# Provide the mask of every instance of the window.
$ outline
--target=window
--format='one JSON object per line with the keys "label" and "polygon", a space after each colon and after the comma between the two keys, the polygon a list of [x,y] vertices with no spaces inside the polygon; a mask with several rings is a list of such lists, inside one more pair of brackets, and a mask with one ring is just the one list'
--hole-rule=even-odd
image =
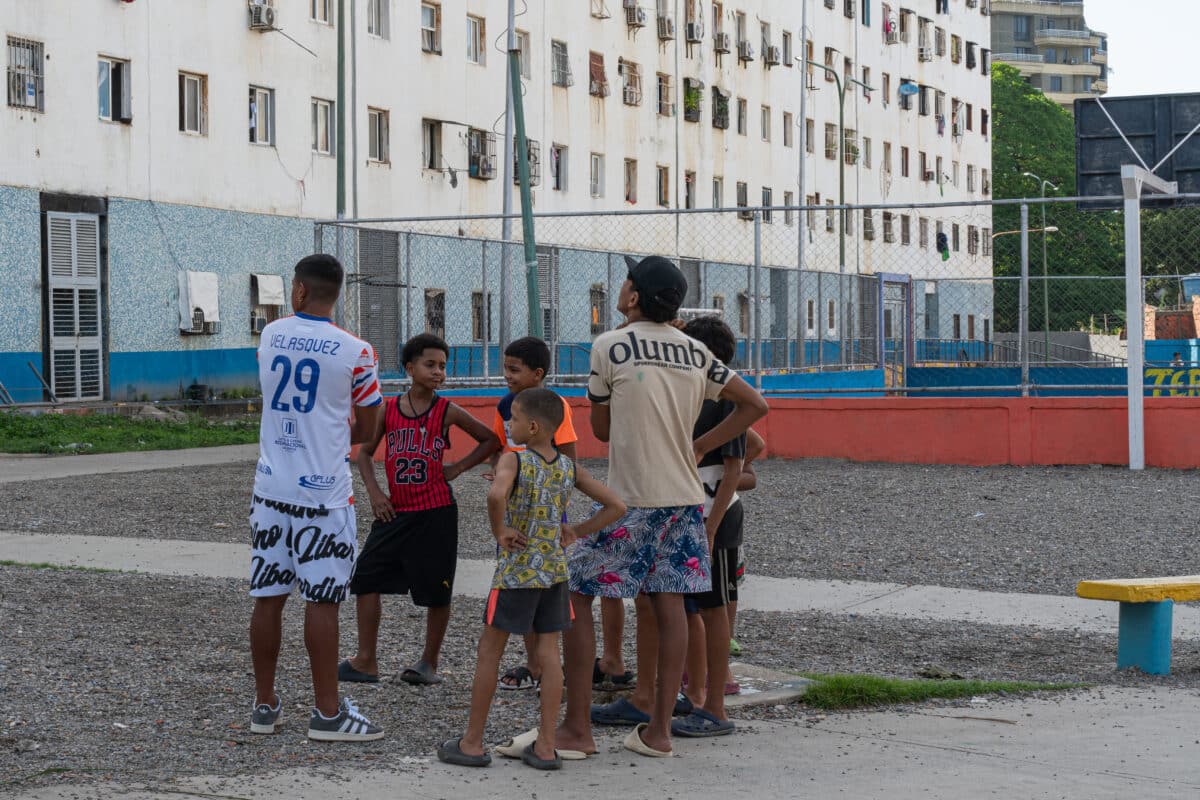
{"label": "window", "polygon": [[280,318],[283,314],[284,290],[283,280],[278,276],[251,274],[250,279],[251,329],[252,334],[257,335],[262,333],[261,327]]}
{"label": "window", "polygon": [[[531,186],[540,186],[541,178],[540,147],[539,141],[527,138],[526,142],[527,148],[526,153],[529,172],[529,181]],[[513,179],[514,185],[519,185],[520,181],[519,170],[519,152],[514,146],[513,155]]]}
{"label": "window", "polygon": [[771,188],[767,187],[762,187],[762,201],[761,205],[763,206],[762,219],[764,223],[769,224],[773,222],[771,207],[773,204],[773,192]]}
{"label": "window", "polygon": [[737,182],[736,187],[736,203],[737,207],[742,208],[748,207],[748,185],[744,182]]}
{"label": "window", "polygon": [[422,123],[423,155],[423,168],[439,170],[442,168],[442,127],[440,121],[424,119]]}
{"label": "window", "polygon": [[919,85],[919,114],[922,116],[929,116],[932,112],[930,101],[932,89],[926,85]]}
{"label": "window", "polygon": [[7,105],[37,111],[44,111],[44,47],[42,43],[30,40],[13,37],[7,37],[8,60],[7,75]]}
{"label": "window", "polygon": [[789,148],[794,146],[794,116],[789,112],[783,112],[783,142],[784,146]]}
{"label": "window", "polygon": [[684,208],[688,209],[692,209],[696,208],[696,196],[695,194],[697,177],[695,171],[685,171],[685,199]]}
{"label": "window", "polygon": [[973,225],[968,225],[967,232],[968,244],[968,253],[971,255],[977,255],[979,252],[979,229]]}
{"label": "window", "polygon": [[658,115],[666,117],[672,117],[675,113],[675,105],[672,94],[672,87],[670,75],[659,73],[657,75],[657,111]]}
{"label": "window", "polygon": [[859,155],[857,140],[857,132],[853,129],[847,129],[844,129],[844,140],[843,145],[844,161],[846,165],[853,165],[857,163]]}
{"label": "window", "polygon": [[805,121],[805,151],[810,154],[815,152],[815,146],[814,142],[815,136],[815,124],[813,119],[807,118]]}
{"label": "window", "polygon": [[957,188],[959,186],[960,168],[960,163],[955,159],[952,163],[952,173],[951,171],[952,178],[951,180],[953,185]]}
{"label": "window", "polygon": [[929,167],[927,154],[922,150],[919,154],[919,174],[920,180],[925,181],[931,180],[933,174]]}
{"label": "window", "polygon": [[633,204],[637,204],[637,161],[633,159],[624,159],[624,198],[626,202]]}
{"label": "window", "polygon": [[825,159],[834,160],[837,158],[838,145],[837,138],[837,127],[831,123],[826,123],[825,128]]}
{"label": "window", "polygon": [[550,154],[551,188],[557,191],[566,191],[568,175],[568,149],[565,145],[552,144]]}
{"label": "window", "polygon": [[862,163],[865,168],[872,168],[872,140],[868,137],[863,138],[861,153],[861,159]]}
{"label": "window", "polygon": [[256,144],[271,145],[275,144],[275,113],[274,90],[262,87],[250,86],[248,99],[249,107],[249,142]]}
{"label": "window", "polygon": [[590,156],[590,193],[592,198],[602,198],[604,195],[604,156],[593,152]]}
{"label": "window", "polygon": [[101,57],[98,61],[98,115],[102,120],[130,123],[132,117],[129,62]]}
{"label": "window", "polygon": [[743,98],[738,98],[737,103],[737,133],[740,135],[747,135],[748,129],[748,109],[747,100]]}
{"label": "window", "polygon": [[783,203],[785,207],[784,216],[785,225],[790,226],[795,225],[795,210],[793,207],[795,204],[795,196],[793,192],[789,191],[785,191],[783,195]]}
{"label": "window", "polygon": [[920,248],[924,249],[928,249],[929,241],[929,231],[928,218],[920,217],[918,221],[919,241]]}
{"label": "window", "polygon": [[894,216],[893,212],[887,211],[882,212],[883,226],[883,239],[885,243],[895,243]]}
{"label": "window", "polygon": [[871,71],[869,67],[863,66],[861,69],[861,80],[863,85],[861,88],[863,96],[869,100],[871,95],[871,90],[866,87],[871,87]]}
{"label": "window", "polygon": [[823,72],[826,82],[835,82],[835,78],[833,70],[836,49],[827,46],[824,50],[824,64],[826,68]]}
{"label": "window", "polygon": [[389,38],[389,12],[390,0],[367,0],[367,34],[383,38]]}
{"label": "window", "polygon": [[312,150],[318,154],[331,155],[335,153],[335,127],[334,102],[317,98],[313,98],[311,102],[312,130]]}
{"label": "window", "polygon": [[935,182],[940,186],[945,183],[946,175],[944,171],[944,162],[942,156],[936,156],[936,170],[934,174]]}
{"label": "window", "polygon": [[836,324],[836,304],[834,300],[829,300],[827,304],[827,333],[831,335],[836,333],[837,329]]}
{"label": "window", "polygon": [[952,225],[952,249],[956,252],[960,251],[960,226],[957,222]]}
{"label": "window", "polygon": [[953,339],[957,340],[961,338],[961,314],[952,314]]}
{"label": "window", "polygon": [[552,59],[552,82],[554,86],[568,87],[574,84],[569,62],[566,42],[557,41],[551,41]]}
{"label": "window", "polygon": [[809,298],[806,303],[806,328],[808,333],[815,334],[816,327],[815,308],[815,301]]}
{"label": "window", "polygon": [[909,152],[909,148],[906,146],[901,146],[900,160],[901,172],[901,177],[910,177]]}
{"label": "window", "polygon": [[974,165],[967,165],[966,175],[967,177],[967,190],[974,193],[976,185],[976,169]]}
{"label": "window", "polygon": [[899,88],[899,105],[902,110],[912,110],[913,106],[912,100],[913,96],[911,87],[914,85],[912,81],[907,79],[901,78]]}
{"label": "window", "polygon": [[669,207],[671,190],[670,179],[670,172],[669,167],[660,165],[656,169],[656,196],[657,204],[661,207]]}
{"label": "window", "polygon": [[425,289],[425,331],[444,338],[445,332],[445,289]]}
{"label": "window", "polygon": [[973,130],[973,124],[974,110],[972,104],[968,103],[965,106],[965,127],[967,131]]}
{"label": "window", "polygon": [[310,0],[310,20],[326,24],[332,24],[332,4],[333,0]]}
{"label": "window", "polygon": [[885,72],[881,74],[881,82],[882,104],[885,109],[891,101],[891,75]]}
{"label": "window", "polygon": [[785,66],[790,67],[794,66],[793,52],[792,33],[785,31],[782,34],[782,61]]}
{"label": "window", "polygon": [[421,3],[421,34],[422,50],[428,53],[441,54],[441,5],[430,3]]}
{"label": "window", "polygon": [[1030,17],[1025,15],[1013,15],[1013,38],[1022,41],[1030,41]]}
{"label": "window", "polygon": [[834,211],[833,206],[835,202],[831,199],[826,199],[825,231],[832,232],[835,230],[834,217]]}
{"label": "window", "polygon": [[722,317],[724,316],[725,302],[725,296],[722,294],[714,294],[712,297],[712,302],[711,307]]}
{"label": "window", "polygon": [[983,195],[989,195],[991,192],[991,185],[988,168],[983,168],[981,171],[981,191]]}
{"label": "window", "polygon": [[199,135],[207,135],[207,77],[202,75],[182,72],[179,75],[179,131]]}
{"label": "window", "polygon": [[483,291],[474,291],[471,298],[472,328],[472,337],[474,341],[484,342],[485,316],[486,320],[487,341],[491,341],[493,328],[492,322],[493,318],[492,309],[492,292],[487,292],[487,306],[485,315],[484,296]]}
{"label": "window", "polygon": [[384,163],[389,163],[389,113],[384,110],[368,108],[368,159],[373,162]]}
{"label": "window", "polygon": [[772,40],[770,23],[760,22],[760,51],[763,57],[765,63],[766,59]]}
{"label": "window", "polygon": [[1063,88],[1063,80],[1062,76],[1049,76],[1049,91],[1061,92]]}
{"label": "window", "polygon": [[884,141],[883,146],[882,159],[881,166],[881,170],[889,174],[892,172],[892,143]]}
{"label": "window", "polygon": [[519,60],[520,73],[523,78],[531,78],[532,74],[531,67],[531,38],[528,32],[518,30],[516,33],[516,45],[519,52],[518,58]]}
{"label": "window", "polygon": [[972,314],[967,316],[967,336],[968,340],[975,340],[975,315]]}
{"label": "window", "polygon": [[589,95],[599,97],[606,97],[609,93],[609,89],[604,64],[604,57],[602,53],[591,51],[589,55]]}
{"label": "window", "polygon": [[819,195],[807,195],[805,199],[806,213],[806,224],[809,229],[815,227],[815,217],[816,211],[814,207],[820,205],[820,200]]}
{"label": "window", "polygon": [[935,30],[935,51],[937,56],[944,57],[946,53],[946,30],[938,26]]}
{"label": "window", "polygon": [[484,66],[486,62],[486,27],[484,18],[467,15],[467,61]]}
{"label": "window", "polygon": [[638,64],[620,59],[618,67],[618,71],[622,79],[623,95],[624,104],[634,106],[640,105],[642,97],[642,85],[640,68]]}
{"label": "window", "polygon": [[592,285],[589,291],[590,319],[590,332],[593,337],[605,332],[609,326],[609,310],[607,300],[607,292],[603,284],[596,283]]}
{"label": "window", "polygon": [[723,177],[719,176],[714,176],[712,183],[712,208],[719,209],[724,207],[723,198]]}
{"label": "window", "polygon": [[760,113],[761,139],[765,142],[770,142],[771,138],[771,110],[769,106],[762,106]]}
{"label": "window", "polygon": [[990,228],[984,228],[981,230],[982,250],[982,254],[989,257],[992,253],[992,236]]}
{"label": "window", "polygon": [[980,109],[980,129],[981,135],[986,139],[988,135],[989,117],[989,111],[986,109]]}
{"label": "window", "polygon": [[873,209],[863,209],[862,215],[863,239],[869,241],[875,239],[875,231]]}
{"label": "window", "polygon": [[907,246],[911,245],[911,217],[905,213],[900,216],[900,245]]}
{"label": "window", "polygon": [[494,179],[496,175],[496,135],[490,131],[484,131],[479,129],[469,128],[467,132],[468,156],[468,173],[471,178],[486,180]]}

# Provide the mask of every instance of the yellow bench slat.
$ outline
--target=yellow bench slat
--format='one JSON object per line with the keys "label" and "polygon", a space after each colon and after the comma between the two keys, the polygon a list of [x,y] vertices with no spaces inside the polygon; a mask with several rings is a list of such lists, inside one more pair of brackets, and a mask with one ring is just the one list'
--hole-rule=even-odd
{"label": "yellow bench slat", "polygon": [[1184,602],[1200,600],[1200,575],[1150,578],[1080,581],[1077,585],[1076,594],[1081,598],[1127,602],[1156,602],[1170,599],[1176,602]]}

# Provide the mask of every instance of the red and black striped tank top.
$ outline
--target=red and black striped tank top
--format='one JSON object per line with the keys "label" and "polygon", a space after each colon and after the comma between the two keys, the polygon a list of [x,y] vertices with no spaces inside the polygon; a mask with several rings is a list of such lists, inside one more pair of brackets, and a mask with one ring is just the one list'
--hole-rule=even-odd
{"label": "red and black striped tank top", "polygon": [[416,511],[436,509],[455,503],[451,487],[445,478],[442,461],[444,452],[449,446],[449,436],[446,423],[446,416],[450,401],[435,394],[429,409],[417,417],[411,417],[401,411],[399,397],[387,398],[385,414],[385,466],[392,505],[395,511]]}

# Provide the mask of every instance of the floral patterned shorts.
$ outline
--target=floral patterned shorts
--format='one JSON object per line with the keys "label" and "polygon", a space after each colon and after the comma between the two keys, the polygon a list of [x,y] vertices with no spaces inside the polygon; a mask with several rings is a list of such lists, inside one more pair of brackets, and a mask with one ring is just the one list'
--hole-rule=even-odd
{"label": "floral patterned shorts", "polygon": [[590,596],[632,598],[641,593],[697,593],[711,590],[711,566],[701,507],[697,506],[650,508],[633,507],[614,525],[572,545],[568,551],[569,585],[571,591]]}

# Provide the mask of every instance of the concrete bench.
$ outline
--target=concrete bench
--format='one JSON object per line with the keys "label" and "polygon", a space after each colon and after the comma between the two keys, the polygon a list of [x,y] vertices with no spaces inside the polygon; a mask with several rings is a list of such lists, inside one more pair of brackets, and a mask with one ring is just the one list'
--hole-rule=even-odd
{"label": "concrete bench", "polygon": [[1200,575],[1151,578],[1083,581],[1078,583],[1076,593],[1080,598],[1115,601],[1119,602],[1119,619],[1117,669],[1136,667],[1149,674],[1169,674],[1172,648],[1172,619],[1174,603],[1200,600]]}

